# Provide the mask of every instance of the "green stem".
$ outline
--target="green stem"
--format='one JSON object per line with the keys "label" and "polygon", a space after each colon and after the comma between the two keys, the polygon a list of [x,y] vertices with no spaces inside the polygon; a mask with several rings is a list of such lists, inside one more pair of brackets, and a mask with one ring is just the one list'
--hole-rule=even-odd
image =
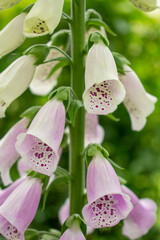
{"label": "green stem", "polygon": [[[81,215],[83,204],[83,196],[85,184],[85,175],[84,160],[82,154],[84,147],[84,131],[85,123],[84,110],[85,109],[81,108],[78,113],[76,117],[76,122],[75,127],[71,126],[70,129],[70,174],[73,178],[73,181],[70,182],[70,214],[77,213]],[[73,63],[72,72],[72,77],[71,86],[80,100],[82,99],[82,95],[84,91],[84,54],[83,54],[85,46],[85,16],[86,0],[72,0],[72,22],[71,26],[72,32],[72,59]]]}

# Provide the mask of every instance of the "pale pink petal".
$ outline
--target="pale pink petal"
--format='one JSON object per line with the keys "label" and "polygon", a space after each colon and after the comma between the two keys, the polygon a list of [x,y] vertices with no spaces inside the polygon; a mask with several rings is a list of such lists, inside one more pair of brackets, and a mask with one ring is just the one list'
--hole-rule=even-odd
{"label": "pale pink petal", "polygon": [[0,190],[0,205],[4,204],[3,203],[8,197],[17,187],[18,186],[24,181],[24,178],[20,178],[17,180],[8,187],[2,190]]}
{"label": "pale pink petal", "polygon": [[[15,124],[0,141],[0,171],[2,180],[4,185],[7,185],[11,183],[12,181],[10,177],[10,169],[19,157],[19,153],[16,151],[15,146],[17,136],[21,133],[25,133],[26,131],[27,126],[29,122],[29,121],[26,117]],[[9,145],[9,149],[8,147]]]}
{"label": "pale pink petal", "polygon": [[64,131],[65,121],[65,109],[63,103],[59,101],[52,99],[45,104],[36,115],[31,124],[26,134],[19,135],[17,140],[16,147],[17,150],[25,160],[28,166],[35,171],[51,176],[54,171],[56,170],[59,158],[58,152],[63,135]]}
{"label": "pale pink petal", "polygon": [[[5,225],[5,229],[4,230],[4,226],[0,227],[2,235],[5,231],[10,230],[12,234],[17,233],[15,234],[23,235],[25,231],[33,219],[36,213],[40,199],[42,189],[40,180],[35,178],[31,179],[32,178],[27,178],[19,185],[18,185],[16,189],[10,194],[6,200],[0,207],[0,216],[2,216],[6,221]],[[18,238],[16,239],[22,239],[20,238],[16,237]]]}
{"label": "pale pink petal", "polygon": [[[135,202],[133,209],[128,216],[124,221],[124,225],[122,230],[124,235],[130,238],[131,239],[137,239],[141,237],[147,233],[154,224],[156,219],[156,210],[157,208],[155,202],[150,199],[145,199],[139,200],[134,193],[130,190],[123,186],[122,188],[123,192],[127,193],[131,198],[132,199],[130,200]],[[138,200],[135,201],[136,197]]]}
{"label": "pale pink petal", "polygon": [[94,114],[90,114],[86,112],[85,117],[85,146],[87,146],[89,144],[94,143],[101,144],[104,138],[104,130],[98,123],[98,116]]}
{"label": "pale pink petal", "polygon": [[146,117],[150,115],[154,110],[156,101],[157,101],[157,98],[153,96],[146,92],[140,80],[136,74],[130,67],[125,65],[124,68],[126,72],[125,75],[120,75],[120,79],[125,88],[126,92],[126,96],[124,100],[124,104],[128,111],[130,116],[132,125],[132,129],[136,131],[139,131],[145,126],[146,122]]}
{"label": "pale pink petal", "polygon": [[76,223],[73,223],[72,227],[67,229],[60,238],[59,240],[85,240],[85,238],[78,224],[79,223],[74,222]]}
{"label": "pale pink petal", "polygon": [[18,171],[21,177],[22,176],[26,176],[27,175],[26,170],[30,169],[29,168],[28,165],[27,165],[25,160],[22,158],[18,160],[18,164],[17,165]]}
{"label": "pale pink petal", "polygon": [[103,156],[99,151],[91,162],[88,168],[87,177],[87,192],[88,204],[83,207],[82,213],[87,225],[93,228],[98,228],[111,227],[119,223],[119,221],[127,217],[133,207],[127,194],[122,193],[120,184],[117,176],[113,168],[109,162]]}

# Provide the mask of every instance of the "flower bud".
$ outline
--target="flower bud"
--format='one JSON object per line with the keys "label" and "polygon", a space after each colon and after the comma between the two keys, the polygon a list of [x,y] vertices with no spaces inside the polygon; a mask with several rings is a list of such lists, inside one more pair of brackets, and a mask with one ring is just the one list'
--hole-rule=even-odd
{"label": "flower bud", "polygon": [[3,10],[11,7],[19,3],[21,0],[1,0],[0,3],[0,10]]}
{"label": "flower bud", "polygon": [[160,6],[159,0],[130,0],[136,7],[143,11],[146,11],[147,12],[155,10],[156,8]]}

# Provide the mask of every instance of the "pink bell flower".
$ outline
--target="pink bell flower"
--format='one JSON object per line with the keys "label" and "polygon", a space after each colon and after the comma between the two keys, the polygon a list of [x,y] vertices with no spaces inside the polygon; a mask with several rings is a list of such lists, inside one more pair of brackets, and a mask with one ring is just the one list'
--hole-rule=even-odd
{"label": "pink bell flower", "polygon": [[157,98],[153,96],[146,92],[140,80],[136,74],[129,66],[125,65],[124,69],[126,72],[124,77],[124,75],[120,75],[120,79],[126,91],[126,96],[123,102],[126,108],[129,113],[133,130],[138,131],[142,130],[146,123],[146,117],[150,115],[154,110],[156,101],[157,101]]}
{"label": "pink bell flower", "polygon": [[40,180],[35,178],[27,178],[20,184],[16,187],[16,188],[9,196],[0,207],[0,232],[7,240],[16,239],[20,240],[24,240],[24,233],[28,226],[29,226],[35,215],[39,204],[42,189]]}
{"label": "pink bell flower", "polygon": [[83,94],[84,106],[87,112],[92,114],[105,115],[114,112],[116,109],[118,104],[122,102],[125,96],[125,90],[122,84],[119,80],[116,65],[114,59],[111,52],[107,46],[101,42],[93,45],[90,49],[88,53],[86,61],[85,80],[85,90]]}
{"label": "pink bell flower", "polygon": [[94,114],[90,114],[86,112],[85,117],[85,147],[89,144],[94,143],[101,144],[103,142],[104,136],[104,130],[98,123],[98,116]]}
{"label": "pink bell flower", "polygon": [[78,222],[76,221],[74,222],[73,222],[72,226],[66,230],[60,238],[59,240],[72,240],[70,239],[75,240],[85,240],[85,238],[81,230]]}
{"label": "pink bell flower", "polygon": [[[63,224],[67,219],[69,216],[70,203],[69,198],[67,198],[64,203],[61,207],[59,211],[58,217],[61,224],[62,226]],[[87,235],[91,234],[94,230],[93,228],[89,227],[87,227]]]}
{"label": "pink bell flower", "polygon": [[0,141],[0,160],[1,158],[0,166],[0,170],[1,176],[3,183],[5,186],[11,183],[12,181],[10,177],[10,169],[19,157],[19,153],[16,151],[15,146],[17,136],[21,133],[25,133],[27,131],[26,129],[29,122],[30,121],[26,118],[24,118],[16,123],[8,132]]}
{"label": "pink bell flower", "polygon": [[109,161],[104,158],[101,152],[98,151],[94,157],[89,165],[87,175],[87,192],[88,204],[83,207],[82,213],[85,221],[87,225],[93,228],[99,228],[110,227],[114,226],[119,223],[119,221],[127,217],[133,207],[131,203],[128,195],[122,192],[119,180],[114,170]]}
{"label": "pink bell flower", "polygon": [[65,123],[65,109],[63,103],[59,101],[52,99],[45,104],[36,115],[28,129],[27,133],[21,134],[17,137],[16,148],[17,150],[30,168],[37,172],[51,176],[54,171],[56,170],[59,158],[58,152],[63,135]]}
{"label": "pink bell flower", "polygon": [[125,186],[122,186],[122,191],[130,196],[132,204],[134,205],[133,209],[128,216],[124,221],[124,224],[122,232],[124,233],[122,234],[126,236],[130,239],[138,239],[142,237],[143,235],[147,234],[150,229],[154,224],[156,219],[156,213],[157,207],[154,201],[150,199],[146,198],[147,199],[141,199],[139,200],[135,194],[129,189]]}

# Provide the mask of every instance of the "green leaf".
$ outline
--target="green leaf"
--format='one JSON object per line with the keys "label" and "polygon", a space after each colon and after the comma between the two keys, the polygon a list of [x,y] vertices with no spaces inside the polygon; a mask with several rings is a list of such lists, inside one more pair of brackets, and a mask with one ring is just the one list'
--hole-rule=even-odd
{"label": "green leaf", "polygon": [[116,118],[113,114],[107,114],[106,116],[113,121],[117,122],[120,121],[120,118]]}
{"label": "green leaf", "polygon": [[50,51],[50,49],[47,45],[43,44],[38,44],[34,45],[27,49],[24,53],[25,55],[29,55],[30,54],[35,56],[36,58],[36,62],[33,64],[37,65],[42,64],[44,60],[45,60],[48,55]]}
{"label": "green leaf", "polygon": [[73,126],[75,126],[75,123],[76,115],[78,112],[78,111],[83,105],[82,101],[76,100],[78,99],[71,99],[70,104],[68,109],[68,113],[70,118],[70,120]]}
{"label": "green leaf", "polygon": [[22,10],[22,12],[27,13],[29,13],[32,8],[34,5],[35,4],[31,4],[29,5],[25,8]]}
{"label": "green leaf", "polygon": [[93,9],[88,9],[86,12],[85,16],[85,20],[86,22],[91,18],[98,19],[102,19],[102,15],[101,17],[100,13]]}
{"label": "green leaf", "polygon": [[63,57],[58,57],[44,62],[41,64],[44,64],[55,61],[65,62],[66,64],[66,66],[71,64],[70,60],[66,57],[65,56]]}
{"label": "green leaf", "polygon": [[56,177],[59,177],[68,176],[68,180],[70,178],[70,174],[69,173],[66,169],[62,168],[61,168],[59,165],[54,173]]}
{"label": "green leaf", "polygon": [[68,183],[69,179],[69,176],[67,175],[63,175],[59,176],[55,177],[55,178],[49,186],[45,193],[44,194],[43,201],[43,205],[42,210],[44,211],[47,199],[49,193],[55,186],[56,185],[67,183]]}
{"label": "green leaf", "polygon": [[112,165],[117,168],[121,170],[124,170],[124,168],[120,166],[112,160],[109,158],[108,159],[108,160],[111,164]]}
{"label": "green leaf", "polygon": [[34,229],[27,229],[25,232],[24,237],[25,235],[25,240],[39,240],[40,235],[38,231]]}
{"label": "green leaf", "polygon": [[23,112],[20,116],[21,118],[25,118],[26,117],[30,119],[31,120],[34,118],[37,113],[41,108],[41,106],[34,106],[30,108]]}
{"label": "green leaf", "polygon": [[92,18],[93,19],[89,19],[86,23],[86,25],[91,25],[97,27],[104,27],[107,32],[113,36],[117,36],[110,28],[105,22],[104,23],[102,19]]}
{"label": "green leaf", "polygon": [[57,70],[62,68],[68,65],[69,64],[65,61],[61,61],[55,65],[52,69],[47,77],[48,80]]}
{"label": "green leaf", "polygon": [[69,42],[70,38],[70,30],[64,29],[62,30],[61,30],[53,34],[51,38],[52,44],[53,45],[60,47],[63,47],[63,50],[67,49],[68,47]]}

